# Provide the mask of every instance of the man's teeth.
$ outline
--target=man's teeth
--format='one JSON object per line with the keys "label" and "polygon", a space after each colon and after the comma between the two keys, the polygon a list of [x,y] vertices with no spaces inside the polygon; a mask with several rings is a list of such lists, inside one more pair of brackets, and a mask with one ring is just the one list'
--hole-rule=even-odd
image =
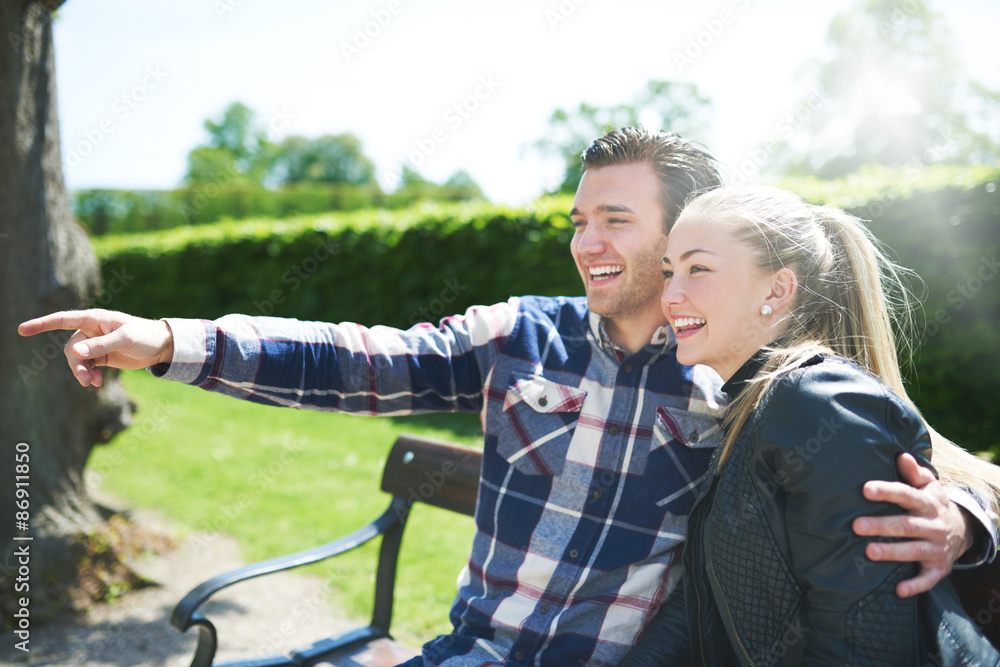
{"label": "man's teeth", "polygon": [[687,327],[703,325],[707,322],[704,318],[684,317],[674,319],[674,325],[675,329],[681,329]]}
{"label": "man's teeth", "polygon": [[604,265],[602,266],[589,267],[589,273],[592,278],[597,278],[611,274],[616,274],[620,273],[624,270],[624,266],[620,265]]}

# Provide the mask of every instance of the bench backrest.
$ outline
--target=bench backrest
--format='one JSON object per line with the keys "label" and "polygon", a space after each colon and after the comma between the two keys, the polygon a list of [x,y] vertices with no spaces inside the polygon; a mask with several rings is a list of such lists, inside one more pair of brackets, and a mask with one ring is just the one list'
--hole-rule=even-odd
{"label": "bench backrest", "polygon": [[384,469],[381,489],[397,497],[416,502],[422,502],[438,507],[472,516],[475,510],[482,459],[482,451],[447,442],[402,433],[396,441],[388,456]]}

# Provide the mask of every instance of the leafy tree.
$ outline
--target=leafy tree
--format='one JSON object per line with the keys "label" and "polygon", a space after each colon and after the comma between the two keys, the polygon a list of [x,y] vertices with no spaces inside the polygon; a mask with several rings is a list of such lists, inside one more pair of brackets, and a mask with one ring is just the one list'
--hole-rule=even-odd
{"label": "leafy tree", "polygon": [[235,102],[224,111],[220,120],[206,119],[204,126],[209,135],[209,142],[192,150],[188,157],[189,168],[185,180],[190,184],[216,182],[223,179],[227,182],[242,182],[254,185],[261,185],[272,158],[270,145],[266,138],[266,132],[258,120],[254,111],[240,102]]}
{"label": "leafy tree", "polygon": [[[1000,147],[987,130],[995,127],[1000,104],[999,93],[968,79],[952,46],[954,42],[942,17],[930,9],[926,0],[859,0],[852,10],[834,17],[827,35],[834,52],[829,59],[814,66],[813,74],[825,98],[789,134],[789,144],[783,159],[789,171],[813,173],[828,179],[856,171],[862,164],[871,163],[893,166],[927,162],[972,163],[992,161],[1000,157]],[[809,158],[789,158],[792,150]]]}
{"label": "leafy tree", "polygon": [[[0,432],[3,436],[0,476],[4,490],[0,497],[0,539],[5,549],[0,570],[0,610],[7,640],[30,649],[27,627],[21,624],[18,637],[6,633],[17,613],[29,613],[20,601],[30,599],[30,619],[35,624],[54,612],[84,604],[91,595],[99,599],[116,588],[124,590],[135,581],[118,560],[118,550],[108,539],[108,525],[84,487],[83,472],[92,449],[126,427],[131,419],[131,405],[115,373],[106,373],[102,388],[82,390],[62,360],[62,347],[68,335],[49,334],[24,339],[17,334],[17,323],[55,310],[112,304],[112,298],[129,289],[120,279],[111,290],[102,293],[98,262],[85,232],[74,222],[64,183],[60,154],[52,15],[63,1],[6,0],[0,4],[0,34],[6,36],[0,64],[0,283],[5,287],[0,293]],[[22,558],[20,575],[15,551],[27,552],[30,547],[30,575]],[[103,546],[92,540],[103,535]]]}
{"label": "leafy tree", "polygon": [[418,171],[406,164],[404,164],[401,171],[399,189],[401,189],[425,186],[432,183],[422,176]]}
{"label": "leafy tree", "polygon": [[443,184],[438,184],[428,180],[409,165],[404,164],[401,173],[399,186],[390,197],[390,202],[396,206],[420,200],[449,201],[470,200],[487,200],[480,187],[466,171],[460,170],[456,172]]}
{"label": "leafy tree", "polygon": [[455,192],[459,192],[464,194],[463,198],[470,199],[487,199],[480,187],[465,170],[458,170],[445,182],[444,186]]}
{"label": "leafy tree", "polygon": [[533,147],[545,155],[561,160],[565,166],[563,176],[557,192],[574,193],[580,181],[580,154],[593,140],[616,128],[641,124],[652,129],[673,131],[687,137],[703,136],[710,107],[710,100],[699,93],[695,84],[655,80],[647,83],[645,90],[636,95],[633,103],[604,107],[596,106],[581,102],[576,110],[556,109],[549,118],[549,135],[534,143]]}
{"label": "leafy tree", "polygon": [[313,139],[297,136],[290,136],[274,147],[269,174],[281,184],[302,183],[337,183],[369,186],[375,184],[375,168],[373,163],[362,151],[361,141],[354,134],[347,133],[338,135],[326,135]]}

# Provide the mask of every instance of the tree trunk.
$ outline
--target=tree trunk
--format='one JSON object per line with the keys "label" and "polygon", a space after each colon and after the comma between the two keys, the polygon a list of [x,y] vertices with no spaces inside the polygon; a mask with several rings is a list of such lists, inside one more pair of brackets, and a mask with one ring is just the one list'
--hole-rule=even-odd
{"label": "tree trunk", "polygon": [[[1,0],[0,5],[0,249],[0,513],[0,537],[4,549],[0,599],[5,625],[12,617],[9,609],[28,596],[32,620],[67,604],[66,593],[74,584],[81,552],[80,535],[88,535],[103,525],[103,518],[84,490],[82,473],[92,448],[122,430],[131,418],[131,406],[114,374],[100,390],[79,387],[68,369],[61,349],[69,334],[21,338],[15,329],[19,322],[51,311],[87,307],[100,292],[97,260],[85,232],[72,218],[62,173],[56,99],[51,14],[63,1]],[[29,481],[30,508],[17,507],[17,481]],[[30,590],[14,586],[11,579],[22,580],[25,548],[29,550]],[[28,453],[28,462],[16,467],[15,454]]]}

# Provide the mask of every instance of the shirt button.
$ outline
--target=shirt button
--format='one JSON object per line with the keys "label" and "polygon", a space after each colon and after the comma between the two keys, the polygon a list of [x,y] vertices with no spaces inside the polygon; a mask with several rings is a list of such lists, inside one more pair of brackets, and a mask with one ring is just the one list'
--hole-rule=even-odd
{"label": "shirt button", "polygon": [[517,661],[521,661],[524,659],[525,655],[524,651],[519,649],[515,651],[514,656]]}
{"label": "shirt button", "polygon": [[594,500],[599,500],[603,495],[603,490],[599,488],[594,490],[593,489],[592,496]]}
{"label": "shirt button", "polygon": [[574,549],[570,550],[569,555],[571,559],[575,559],[579,556],[579,552],[578,550],[574,548]]}
{"label": "shirt button", "polygon": [[543,604],[540,608],[539,610],[542,615],[546,614],[549,612],[550,608],[548,604]]}
{"label": "shirt button", "polygon": [[538,401],[538,404],[543,407],[547,406],[548,401],[546,396],[542,396]]}
{"label": "shirt button", "polygon": [[608,431],[611,436],[617,436],[619,432],[619,430],[617,426],[611,426]]}
{"label": "shirt button", "polygon": [[630,364],[626,364],[623,368],[624,372],[627,374],[631,374],[633,370],[633,366]]}

